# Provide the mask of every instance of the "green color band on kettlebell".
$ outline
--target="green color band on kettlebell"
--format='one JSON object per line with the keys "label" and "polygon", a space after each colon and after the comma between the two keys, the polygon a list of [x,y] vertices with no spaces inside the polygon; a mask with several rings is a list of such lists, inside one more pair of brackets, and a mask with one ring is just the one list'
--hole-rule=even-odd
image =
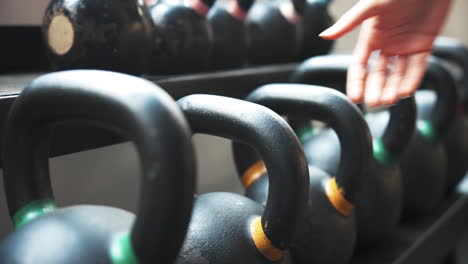
{"label": "green color band on kettlebell", "polygon": [[430,121],[424,120],[418,120],[417,123],[417,128],[420,133],[426,138],[430,140],[433,140],[437,139],[437,136],[435,131]]}
{"label": "green color band on kettlebell", "polygon": [[298,129],[297,133],[296,133],[301,142],[304,143],[309,137],[313,135],[313,126],[310,124]]}
{"label": "green color band on kettlebell", "polygon": [[42,215],[52,211],[56,209],[56,205],[53,199],[42,199],[30,203],[22,208],[14,214],[13,219],[14,228],[18,228],[30,221]]}
{"label": "green color band on kettlebell", "polygon": [[331,1],[332,0],[317,0],[314,2],[324,5],[329,5]]}
{"label": "green color band on kettlebell", "polygon": [[375,139],[377,140],[373,140],[373,155],[375,160],[379,163],[383,165],[389,165],[394,164],[395,160],[395,158],[388,152],[381,139]]}
{"label": "green color band on kettlebell", "polygon": [[111,246],[110,252],[110,256],[113,264],[138,264],[139,262],[132,246],[130,238],[129,233],[124,233],[115,237]]}

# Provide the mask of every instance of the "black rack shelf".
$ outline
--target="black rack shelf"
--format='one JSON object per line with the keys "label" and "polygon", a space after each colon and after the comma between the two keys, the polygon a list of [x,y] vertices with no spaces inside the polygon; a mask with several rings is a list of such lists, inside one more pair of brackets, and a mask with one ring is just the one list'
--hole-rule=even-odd
{"label": "black rack shelf", "polygon": [[[457,242],[468,228],[468,194],[456,193],[446,199],[432,214],[413,222],[403,224],[393,238],[386,241],[379,247],[358,251],[350,264],[428,264],[435,263],[439,264],[453,251]],[[143,76],[159,85],[169,93],[173,98],[177,99],[189,94],[200,93],[214,94],[240,98],[246,96],[250,91],[263,84],[287,82],[297,64],[284,64],[218,72],[169,77],[165,76]],[[52,157],[91,149],[125,141],[125,139],[107,131],[82,125],[61,125],[56,128],[50,152]],[[2,136],[4,120],[11,104],[24,87],[41,73],[28,73],[26,74],[10,74],[0,75],[0,137]]]}

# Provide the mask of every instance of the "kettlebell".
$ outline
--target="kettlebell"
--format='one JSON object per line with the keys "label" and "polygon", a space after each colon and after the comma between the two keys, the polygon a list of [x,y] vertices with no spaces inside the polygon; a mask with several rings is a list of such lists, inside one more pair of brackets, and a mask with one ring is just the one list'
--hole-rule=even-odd
{"label": "kettlebell", "polygon": [[[468,86],[468,49],[459,42],[453,39],[440,37],[436,40],[433,52],[434,55],[446,61],[451,62],[460,68],[461,75],[452,75],[453,79],[446,85],[455,85],[452,81],[456,82],[459,97],[458,104],[458,110],[454,121],[452,125],[443,140],[447,156],[447,165],[448,169],[447,176],[447,190],[449,194],[457,185],[467,172],[468,166],[467,159],[468,161],[468,127],[466,123],[466,117],[464,109],[468,102],[467,94]],[[428,118],[433,110],[434,105],[437,99],[433,91],[427,90],[416,92],[416,99],[418,103],[418,113],[421,118]]]}
{"label": "kettlebell", "polygon": [[[387,123],[383,124],[385,129],[381,136],[373,136],[373,158],[369,168],[369,175],[357,197],[357,204],[356,211],[358,236],[357,243],[360,248],[373,246],[384,241],[394,233],[401,218],[403,202],[403,194],[401,174],[399,164],[399,159],[411,139],[415,128],[416,108],[413,96],[402,100],[393,106],[389,107],[390,119]],[[319,85],[328,85],[345,94],[346,74],[353,57],[349,55],[330,55],[312,58],[301,64],[291,77],[291,82]],[[326,129],[311,136],[300,136],[309,164],[319,167],[332,175],[336,175],[340,162],[340,143],[336,134],[332,129]],[[368,126],[373,127],[375,123],[368,121]]]}
{"label": "kettlebell", "polygon": [[444,37],[438,37],[435,42],[432,52],[433,55],[447,62],[452,63],[459,68],[461,74],[454,74],[453,76],[457,84],[459,98],[459,102],[463,103],[464,105],[468,105],[468,48],[464,44],[457,40],[452,38]]}
{"label": "kettlebell", "polygon": [[[453,116],[456,110],[457,90],[442,86],[450,80],[450,75],[436,59],[431,57],[428,64],[425,80],[421,87],[427,86],[432,83],[432,87],[441,98],[433,115],[427,119],[417,119],[414,132],[405,150],[400,156],[400,168],[404,194],[403,205],[405,218],[424,214],[429,212],[437,206],[443,197],[446,181],[446,155],[440,140],[446,132],[453,120]],[[315,78],[319,84],[329,84],[333,77],[327,75],[328,70],[349,65],[352,59],[351,55],[328,56],[309,59],[300,66],[297,72],[304,76],[309,75],[309,78]],[[369,113],[368,118],[372,134],[376,137],[380,137],[386,129],[388,123],[388,112],[381,112],[373,114]],[[292,81],[310,83],[305,77],[300,81],[298,75],[293,75]],[[344,87],[346,77],[344,73],[339,81]],[[305,71],[306,67],[310,69],[310,75]],[[316,71],[312,69],[320,68]],[[423,185],[420,183],[424,179]]]}
{"label": "kettlebell", "polygon": [[[285,116],[300,116],[325,122],[335,129],[342,147],[341,161],[337,174],[331,175],[317,167],[309,166],[309,195],[304,217],[301,222],[301,227],[291,246],[291,253],[294,263],[319,263],[324,264],[335,263],[349,263],[354,250],[356,233],[354,208],[359,206],[356,199],[362,184],[368,175],[368,168],[372,158],[370,133],[360,110],[354,105],[342,94],[329,88],[298,84],[269,84],[256,89],[245,100],[263,105]],[[236,165],[246,189],[246,195],[264,204],[268,197],[266,192],[269,188],[269,175],[261,162],[249,148],[236,143],[233,147]],[[276,144],[270,147],[277,152]]]}
{"label": "kettlebell", "polygon": [[208,14],[208,18],[213,30],[213,49],[211,59],[211,68],[216,70],[223,69],[235,68],[243,66],[247,60],[247,38],[245,20],[248,12],[253,3],[253,0],[231,0],[228,2],[219,2],[212,8]]}
{"label": "kettlebell", "polygon": [[110,0],[52,0],[46,10],[43,19],[42,33],[47,48],[47,52],[51,65],[55,70],[76,69],[98,69],[122,72],[137,75],[146,71],[151,38],[152,38],[153,27],[148,10],[143,1],[131,0],[114,1]]}
{"label": "kettlebell", "polygon": [[257,1],[248,13],[246,22],[248,38],[248,60],[249,64],[254,65],[270,64],[291,62],[297,59],[301,48],[303,39],[302,18],[306,3],[305,0],[281,0],[276,2],[270,1]]}
{"label": "kettlebell", "polygon": [[233,263],[290,263],[285,255],[295,232],[300,232],[298,224],[302,221],[308,193],[308,166],[301,146],[291,127],[279,116],[267,108],[237,99],[211,95],[192,95],[179,99],[178,103],[187,118],[194,133],[201,133],[218,136],[245,143],[254,148],[262,157],[272,182],[268,191],[268,198],[264,207],[255,201],[239,194],[218,192],[203,194],[196,198],[188,231],[182,250],[176,263],[189,263],[193,264],[212,263],[222,264]]}
{"label": "kettlebell", "polygon": [[161,0],[150,8],[151,17],[155,25],[155,29],[151,52],[149,72],[153,74],[181,74],[204,71],[208,69],[212,50],[213,36],[213,32],[211,26],[208,21],[207,15],[215,0],[195,0],[179,1]]}
{"label": "kettlebell", "polygon": [[[418,112],[415,131],[409,144],[402,156],[400,162],[403,182],[404,196],[404,218],[409,221],[411,217],[423,215],[432,211],[439,203],[443,199],[447,186],[448,174],[447,176],[448,168],[446,148],[444,146],[444,138],[447,137],[456,115],[457,105],[457,91],[450,73],[441,65],[440,61],[433,57],[428,61],[427,70],[423,82],[416,93],[417,104]],[[434,89],[437,99],[430,114],[419,113],[420,105],[418,98],[421,89]],[[381,133],[381,129],[385,126],[388,115],[384,112],[371,114],[370,118],[374,119],[376,123],[375,127],[371,127],[371,131],[375,134]]]}
{"label": "kettlebell", "polygon": [[333,25],[334,21],[333,17],[330,14],[328,9],[332,0],[307,0],[302,22],[303,28],[303,44],[299,58],[302,60],[315,56],[327,54],[332,50],[334,42],[333,40],[326,40],[319,37],[318,35],[326,29]]}
{"label": "kettlebell", "polygon": [[[173,263],[182,244],[189,222],[193,199],[195,170],[194,153],[190,137],[190,129],[182,113],[175,103],[162,89],[148,81],[123,74],[102,71],[76,70],[48,74],[38,78],[29,84],[16,99],[11,108],[7,120],[2,152],[3,158],[4,184],[8,209],[16,229],[0,244],[0,263],[61,263]],[[79,205],[57,208],[51,188],[48,163],[49,130],[55,124],[63,122],[84,122],[117,132],[134,142],[140,159],[141,177],[139,212],[136,216],[122,209],[95,205]]]}

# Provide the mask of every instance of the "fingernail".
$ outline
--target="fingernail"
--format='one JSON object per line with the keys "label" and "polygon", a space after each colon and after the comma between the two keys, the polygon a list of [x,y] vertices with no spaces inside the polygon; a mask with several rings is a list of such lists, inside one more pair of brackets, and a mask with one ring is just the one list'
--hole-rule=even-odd
{"label": "fingernail", "polygon": [[332,28],[334,27],[331,27],[327,29],[320,33],[318,36],[322,38],[328,38],[333,32]]}

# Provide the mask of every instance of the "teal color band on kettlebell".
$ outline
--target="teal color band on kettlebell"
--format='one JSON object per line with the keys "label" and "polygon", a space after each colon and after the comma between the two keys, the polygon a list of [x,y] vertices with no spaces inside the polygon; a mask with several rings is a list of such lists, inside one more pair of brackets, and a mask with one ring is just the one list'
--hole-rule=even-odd
{"label": "teal color band on kettlebell", "polygon": [[131,244],[129,233],[125,233],[115,237],[111,246],[110,252],[110,256],[113,264],[138,264],[139,262],[136,256],[133,248]]}
{"label": "teal color band on kettlebell", "polygon": [[424,120],[418,120],[417,123],[417,128],[420,133],[426,138],[430,140],[434,140],[438,137],[437,136],[433,127],[430,121]]}
{"label": "teal color band on kettlebell", "polygon": [[13,219],[12,218],[15,228],[18,228],[35,218],[52,211],[56,209],[56,205],[53,199],[43,199],[32,202],[24,207],[14,214]]}
{"label": "teal color band on kettlebell", "polygon": [[316,0],[315,2],[319,4],[325,5],[329,5],[331,1],[332,0]]}
{"label": "teal color band on kettlebell", "polygon": [[313,126],[310,124],[298,129],[297,133],[296,133],[301,142],[304,143],[309,137],[313,135]]}
{"label": "teal color band on kettlebell", "polygon": [[383,143],[381,139],[375,139],[377,140],[373,140],[373,153],[374,159],[378,161],[378,163],[382,164],[383,165],[387,165],[394,164],[395,160],[395,158],[388,152]]}

